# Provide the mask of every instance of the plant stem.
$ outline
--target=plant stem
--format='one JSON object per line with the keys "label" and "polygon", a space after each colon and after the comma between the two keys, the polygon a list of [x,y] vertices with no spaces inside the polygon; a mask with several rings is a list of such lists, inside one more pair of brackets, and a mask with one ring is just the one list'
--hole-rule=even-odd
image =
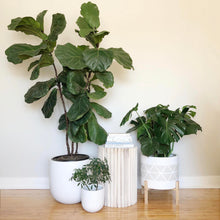
{"label": "plant stem", "polygon": [[76,149],[75,154],[79,153],[78,152],[78,143],[76,143]]}
{"label": "plant stem", "polygon": [[74,142],[72,142],[71,147],[71,155],[73,155],[74,149]]}
{"label": "plant stem", "polygon": [[[58,79],[57,81],[57,85],[60,96],[62,103],[64,111],[65,118],[66,124],[66,142],[67,152],[69,156],[70,154],[70,148],[68,138],[68,132],[69,122],[67,116],[67,112],[63,96],[60,82],[58,82]],[[57,80],[58,78],[58,73],[55,65],[53,62],[53,66],[55,73],[56,78]]]}
{"label": "plant stem", "polygon": [[146,131],[150,139],[152,139],[151,135],[148,129],[142,119],[137,111],[136,112],[136,113],[140,119],[140,120]]}
{"label": "plant stem", "polygon": [[172,142],[171,145],[171,149],[168,154],[168,157],[171,155],[174,149],[174,142]]}

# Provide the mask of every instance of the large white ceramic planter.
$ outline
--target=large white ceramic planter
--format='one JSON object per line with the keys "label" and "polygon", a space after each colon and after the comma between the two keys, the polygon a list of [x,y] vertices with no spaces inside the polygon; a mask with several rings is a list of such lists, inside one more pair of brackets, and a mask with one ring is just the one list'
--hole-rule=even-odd
{"label": "large white ceramic planter", "polygon": [[100,185],[99,186],[97,191],[95,190],[89,191],[86,187],[82,188],[81,197],[81,203],[83,208],[88,212],[97,212],[103,208],[104,204],[104,187]]}
{"label": "large white ceramic planter", "polygon": [[77,203],[81,201],[81,190],[80,186],[77,186],[77,182],[73,181],[70,181],[71,176],[74,171],[74,169],[80,168],[84,165],[89,163],[89,159],[78,161],[56,161],[52,159],[50,161],[50,189],[51,193],[55,200],[62,203],[67,204],[72,204]]}
{"label": "large white ceramic planter", "polygon": [[176,182],[178,179],[178,158],[176,155],[172,155],[169,157],[149,157],[142,155],[141,156],[141,185],[144,186],[144,181],[146,180],[148,184],[148,188],[155,189],[159,189],[163,190],[170,189],[174,189],[176,186]]}

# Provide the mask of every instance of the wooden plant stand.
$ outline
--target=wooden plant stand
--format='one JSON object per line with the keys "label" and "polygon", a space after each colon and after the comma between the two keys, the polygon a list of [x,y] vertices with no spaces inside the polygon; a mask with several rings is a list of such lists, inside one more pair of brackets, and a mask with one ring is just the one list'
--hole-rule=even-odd
{"label": "wooden plant stand", "polygon": [[[144,200],[145,204],[148,204],[148,192],[149,190],[147,181],[144,181]],[[176,188],[172,189],[176,191],[176,205],[179,205],[179,181],[176,181]]]}

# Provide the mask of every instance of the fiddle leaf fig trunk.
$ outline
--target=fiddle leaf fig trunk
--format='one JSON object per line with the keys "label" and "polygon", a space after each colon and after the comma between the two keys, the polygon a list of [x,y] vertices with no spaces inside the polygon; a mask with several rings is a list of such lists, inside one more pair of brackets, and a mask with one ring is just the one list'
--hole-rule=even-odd
{"label": "fiddle leaf fig trunk", "polygon": [[[82,4],[80,13],[81,14],[76,23],[80,29],[75,31],[83,38],[91,44],[91,46],[85,45],[75,45],[68,43],[61,45],[57,45],[58,36],[63,32],[66,26],[65,16],[59,13],[52,15],[52,23],[49,34],[44,33],[44,17],[47,11],[45,10],[38,14],[36,19],[31,17],[16,18],[12,20],[8,28],[10,30],[18,31],[28,35],[33,35],[41,39],[40,45],[22,44],[15,44],[11,46],[5,51],[8,61],[17,64],[21,63],[25,60],[31,58],[37,58],[29,64],[28,71],[31,71],[30,80],[37,80],[40,74],[41,68],[49,66],[54,73],[54,77],[45,81],[40,81],[36,83],[29,89],[25,95],[25,102],[32,103],[46,96],[48,96],[41,110],[45,118],[50,118],[57,103],[57,95],[60,98],[64,113],[59,117],[59,130],[65,130],[66,134],[66,140],[67,154],[72,155],[78,152],[78,143],[83,143],[89,140],[97,144],[101,145],[105,143],[107,138],[107,132],[99,125],[95,113],[105,118],[111,118],[111,112],[107,109],[95,101],[103,98],[107,94],[105,89],[113,87],[114,82],[114,78],[112,73],[108,69],[114,60],[127,69],[133,69],[132,60],[129,55],[121,48],[99,48],[101,41],[110,33],[107,31],[97,31],[100,25],[99,12],[98,7],[94,4],[90,2]],[[57,58],[62,67],[62,71],[59,73],[54,61],[55,56]],[[67,110],[66,103],[67,99],[72,105]],[[74,150],[74,143],[76,146]]]}

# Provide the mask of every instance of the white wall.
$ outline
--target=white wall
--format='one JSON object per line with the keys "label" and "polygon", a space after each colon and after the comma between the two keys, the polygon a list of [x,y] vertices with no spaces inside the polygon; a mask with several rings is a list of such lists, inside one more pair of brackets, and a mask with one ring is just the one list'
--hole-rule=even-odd
{"label": "white wall", "polygon": [[[220,115],[220,16],[219,10],[220,4],[219,0],[184,0],[180,1],[172,0],[159,0],[155,1],[145,0],[109,0],[102,1],[94,0],[100,10],[101,26],[100,30],[109,30],[111,34],[104,39],[102,47],[121,47],[128,51],[133,59],[135,71],[123,70],[116,62],[111,68],[115,78],[115,84],[113,88],[108,90],[108,95],[100,102],[113,112],[112,119],[100,121],[104,128],[110,133],[124,133],[128,127],[119,127],[119,123],[126,112],[139,101],[140,111],[158,104],[170,104],[172,109],[188,104],[196,105],[198,109],[196,120],[203,128],[203,132],[193,136],[184,137],[175,147],[175,152],[180,156],[180,174],[182,182],[182,187],[220,187],[220,137],[219,133]],[[44,119],[40,110],[44,101],[42,100],[31,105],[25,104],[23,96],[27,90],[34,82],[28,81],[30,74],[26,71],[29,61],[19,65],[9,64],[3,51],[12,44],[24,42],[37,43],[34,37],[27,36],[23,34],[7,30],[7,26],[12,18],[30,15],[35,16],[44,9],[49,9],[45,19],[47,31],[51,23],[51,14],[58,12],[64,13],[67,20],[67,26],[58,43],[63,44],[67,42],[78,44],[84,43],[73,30],[77,27],[75,22],[79,15],[80,5],[85,1],[79,0],[37,0],[1,0],[0,48],[0,80],[1,84],[0,91],[1,106],[0,111],[0,188],[14,188],[31,187],[42,188],[47,187],[48,161],[52,156],[65,153],[64,136],[57,128],[57,118],[62,112],[61,106],[56,107],[56,111],[51,119]],[[95,156],[97,152],[97,146],[87,143],[80,147],[80,152]],[[51,68],[44,68],[39,79],[45,79]]]}

